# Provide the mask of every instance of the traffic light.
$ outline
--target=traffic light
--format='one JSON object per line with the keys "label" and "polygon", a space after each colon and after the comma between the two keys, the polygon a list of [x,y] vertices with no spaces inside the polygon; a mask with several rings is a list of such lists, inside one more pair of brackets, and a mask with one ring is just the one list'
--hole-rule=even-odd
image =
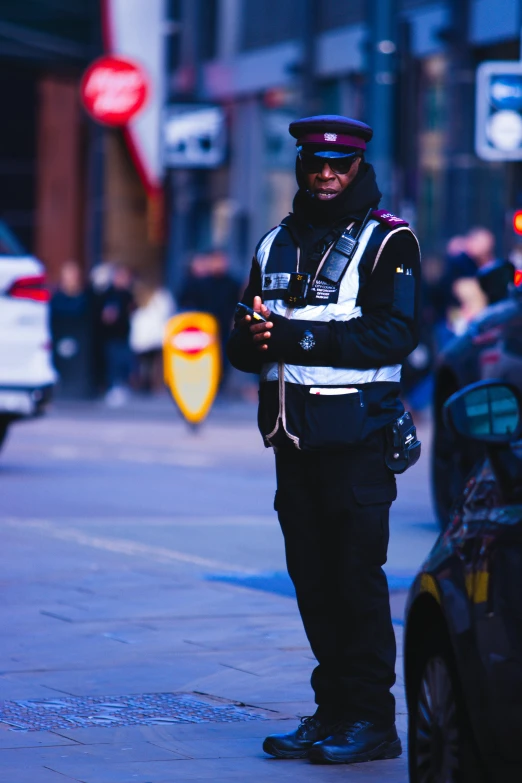
{"label": "traffic light", "polygon": [[513,215],[513,224],[512,222],[514,232],[519,235],[522,235],[522,210],[516,210]]}

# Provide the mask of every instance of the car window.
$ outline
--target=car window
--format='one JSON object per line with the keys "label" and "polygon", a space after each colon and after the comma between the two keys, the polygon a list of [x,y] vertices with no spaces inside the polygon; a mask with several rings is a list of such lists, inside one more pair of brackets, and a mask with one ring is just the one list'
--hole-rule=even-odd
{"label": "car window", "polygon": [[22,246],[4,222],[0,220],[0,256],[22,256],[27,255]]}

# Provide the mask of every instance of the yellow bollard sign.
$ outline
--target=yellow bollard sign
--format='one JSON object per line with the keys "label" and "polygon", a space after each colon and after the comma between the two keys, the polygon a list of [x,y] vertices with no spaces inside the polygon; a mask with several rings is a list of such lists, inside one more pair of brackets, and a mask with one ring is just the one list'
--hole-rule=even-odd
{"label": "yellow bollard sign", "polygon": [[165,382],[182,414],[189,423],[198,424],[207,416],[217,393],[222,370],[222,363],[218,322],[211,314],[198,312],[186,312],[175,316],[168,321],[166,328],[163,348],[164,376]]}

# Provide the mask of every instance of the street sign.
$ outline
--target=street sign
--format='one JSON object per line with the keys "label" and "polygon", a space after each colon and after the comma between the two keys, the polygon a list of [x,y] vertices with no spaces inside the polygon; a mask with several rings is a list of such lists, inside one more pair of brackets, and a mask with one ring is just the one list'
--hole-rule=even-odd
{"label": "street sign", "polygon": [[91,116],[100,123],[112,126],[124,126],[145,106],[149,92],[149,85],[147,76],[143,68],[138,64],[126,58],[111,56],[104,56],[94,61],[86,71],[82,79],[80,88],[83,105]]}
{"label": "street sign", "polygon": [[477,70],[476,114],[475,145],[476,153],[482,160],[497,161],[522,160],[522,61],[491,61],[482,63]]}
{"label": "street sign", "polygon": [[174,316],[167,324],[163,346],[164,374],[165,382],[182,414],[189,423],[197,424],[204,420],[209,412],[217,392],[222,370],[221,353],[218,322],[211,314],[198,312],[187,312]]}
{"label": "street sign", "polygon": [[224,163],[226,149],[225,116],[222,108],[218,106],[183,104],[166,107],[163,129],[163,152],[165,166],[173,168],[216,168]]}

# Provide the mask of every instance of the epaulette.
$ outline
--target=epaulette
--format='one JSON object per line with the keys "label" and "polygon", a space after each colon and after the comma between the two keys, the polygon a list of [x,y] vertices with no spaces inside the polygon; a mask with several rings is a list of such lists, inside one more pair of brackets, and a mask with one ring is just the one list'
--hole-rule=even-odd
{"label": "epaulette", "polygon": [[396,216],[389,212],[385,210],[373,210],[371,214],[371,218],[377,220],[381,223],[390,228],[393,228],[405,226],[409,226],[409,223],[405,220],[401,218]]}

